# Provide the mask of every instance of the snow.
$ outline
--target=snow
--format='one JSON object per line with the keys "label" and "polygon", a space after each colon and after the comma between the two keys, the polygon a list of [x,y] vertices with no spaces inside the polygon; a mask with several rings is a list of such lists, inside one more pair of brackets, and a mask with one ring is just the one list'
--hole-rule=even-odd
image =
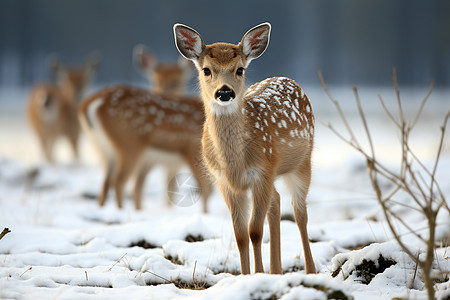
{"label": "snow", "polygon": [[[98,208],[95,198],[99,193],[103,177],[103,171],[95,152],[84,137],[82,141],[82,160],[78,163],[71,162],[70,148],[63,142],[57,150],[58,164],[50,165],[40,162],[36,141],[24,119],[23,107],[26,91],[11,93],[5,98],[2,90],[0,101],[0,230],[7,226],[11,231],[0,242],[0,298],[5,299],[186,299],[265,299],[273,297],[281,299],[327,299],[331,293],[340,292],[355,299],[390,299],[396,297],[424,299],[426,295],[420,273],[414,278],[416,264],[395,243],[372,192],[363,159],[317,121],[312,183],[308,198],[309,232],[313,256],[319,274],[306,276],[300,237],[296,224],[288,219],[293,218],[289,194],[282,181],[275,183],[282,200],[281,243],[283,275],[255,274],[247,276],[237,275],[240,268],[239,255],[228,210],[216,189],[208,202],[211,213],[201,214],[201,202],[189,207],[165,206],[165,170],[157,167],[148,177],[144,193],[144,210],[136,212],[131,199],[126,199],[123,210],[117,209],[111,192],[104,208]],[[437,142],[434,132],[438,132],[442,115],[448,108],[448,92],[433,92],[417,132],[412,133],[419,154],[427,165],[432,165]],[[392,91],[363,90],[360,95],[370,112],[369,123],[374,122],[374,138],[379,156],[395,169],[398,151],[394,146],[398,138],[376,110],[376,105],[369,100],[381,93],[388,104]],[[437,251],[433,269],[436,276],[450,270],[450,248],[447,243],[450,235],[450,219],[448,211],[440,210],[436,235],[438,242],[444,241]],[[341,127],[332,106],[320,90],[306,91],[318,120]],[[377,262],[380,255],[397,263],[375,275],[367,285],[362,283],[355,270],[364,260]],[[450,198],[450,143],[446,140],[437,176],[446,197]],[[416,212],[394,205],[393,209],[426,237],[425,220]],[[423,258],[424,246],[403,227],[396,224],[404,239],[414,252]],[[269,234],[267,223],[264,229],[262,252],[265,272],[269,270]],[[450,295],[450,282],[444,278],[436,287],[437,296],[443,300]],[[425,91],[407,91],[401,94],[411,98],[407,105],[416,107]],[[354,114],[354,107],[344,102],[344,111]],[[335,98],[346,99],[343,90],[336,90]],[[408,197],[399,193],[399,202],[408,203]],[[364,129],[356,127],[356,134],[360,136]],[[3,99],[19,99],[13,104]],[[357,120],[351,116],[350,123],[357,124]],[[253,270],[252,248],[250,249],[251,265]],[[340,268],[336,277],[331,275]]]}

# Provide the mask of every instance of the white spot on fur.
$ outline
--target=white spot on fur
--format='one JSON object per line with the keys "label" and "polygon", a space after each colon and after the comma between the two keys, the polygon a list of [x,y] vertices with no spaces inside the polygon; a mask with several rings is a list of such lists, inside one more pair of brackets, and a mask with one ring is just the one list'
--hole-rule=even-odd
{"label": "white spot on fur", "polygon": [[294,111],[291,111],[291,117],[294,122],[296,119],[296,115]]}

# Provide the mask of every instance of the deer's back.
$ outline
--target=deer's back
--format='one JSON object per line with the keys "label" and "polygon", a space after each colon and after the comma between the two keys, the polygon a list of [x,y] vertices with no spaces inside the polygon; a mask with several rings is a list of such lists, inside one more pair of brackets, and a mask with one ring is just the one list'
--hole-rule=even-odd
{"label": "deer's back", "polygon": [[309,99],[304,92],[295,81],[285,77],[273,77],[252,85],[245,94],[246,110],[248,128],[251,128],[250,137],[250,141],[258,148],[253,151],[262,151],[270,161],[273,156],[279,161],[278,174],[287,173],[292,166],[288,161],[297,161],[302,162],[311,158],[310,157],[313,145],[314,129],[314,117]]}
{"label": "deer's back", "polygon": [[143,88],[121,85],[102,89],[93,95],[81,105],[79,112],[86,115],[90,105],[96,102],[101,101],[95,114],[107,134],[116,144],[127,143],[128,145],[147,146],[169,151],[180,151],[184,148],[188,148],[191,143],[199,143],[204,119],[204,114],[201,101],[194,97],[181,97],[153,93]]}

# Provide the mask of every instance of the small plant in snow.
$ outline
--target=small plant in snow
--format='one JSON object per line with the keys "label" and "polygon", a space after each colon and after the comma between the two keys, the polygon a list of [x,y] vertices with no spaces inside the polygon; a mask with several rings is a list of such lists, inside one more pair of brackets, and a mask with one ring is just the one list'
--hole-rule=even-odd
{"label": "small plant in snow", "polygon": [[[349,136],[345,137],[330,124],[327,125],[337,136],[356,150],[365,157],[371,183],[388,225],[395,239],[402,249],[406,253],[415,261],[422,270],[422,277],[430,299],[435,299],[434,284],[435,280],[432,268],[434,259],[437,216],[441,209],[450,210],[443,193],[436,179],[436,173],[442,150],[446,128],[450,115],[450,110],[446,113],[441,130],[438,147],[433,167],[429,168],[424,164],[410,147],[410,135],[420,116],[433,87],[432,83],[418,110],[414,119],[406,120],[402,105],[395,69],[393,69],[393,84],[395,89],[398,107],[398,118],[386,107],[383,99],[379,96],[380,102],[386,114],[398,130],[400,134],[401,157],[399,171],[393,171],[377,158],[374,145],[365,114],[362,108],[357,88],[353,87],[357,107],[369,145],[368,150],[361,146],[360,140],[356,137],[337,100],[331,95],[320,71],[319,78],[325,92],[336,108]],[[424,237],[409,224],[402,219],[392,208],[393,204],[402,205],[409,209],[413,209],[420,212],[427,221],[428,237]],[[404,242],[400,233],[395,227],[394,222],[399,222],[426,245],[425,255],[419,255]],[[412,201],[413,205],[406,205],[398,202],[393,199],[400,192],[406,193]],[[389,181],[394,186],[388,191],[382,189],[380,179]]]}

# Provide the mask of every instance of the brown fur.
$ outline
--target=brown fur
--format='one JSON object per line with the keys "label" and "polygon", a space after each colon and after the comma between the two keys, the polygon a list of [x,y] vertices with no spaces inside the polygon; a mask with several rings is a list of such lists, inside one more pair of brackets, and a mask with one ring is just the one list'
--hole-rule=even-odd
{"label": "brown fur", "polygon": [[84,91],[90,83],[90,71],[84,68],[79,69],[65,70],[61,70],[60,79],[59,84],[42,83],[34,85],[31,89],[27,107],[27,117],[33,129],[37,134],[45,159],[50,162],[53,162],[53,151],[54,145],[58,138],[63,137],[69,141],[73,151],[74,157],[78,160],[78,143],[80,132],[80,127],[77,116],[78,105]]}
{"label": "brown fur", "polygon": [[[159,94],[168,94],[181,96],[185,92],[185,88],[192,72],[192,63],[180,58],[177,63],[167,63],[159,64],[155,55],[144,45],[136,45],[133,50],[133,58],[136,69],[142,73],[148,79],[151,88],[153,82],[153,92]],[[166,200],[167,205],[171,206],[173,202],[173,196],[177,189],[174,178],[182,165],[171,164],[166,166],[167,195]],[[153,165],[158,163],[146,161],[140,164],[142,168],[136,171],[135,189],[135,198],[140,198],[142,187],[146,177]],[[206,212],[207,208],[205,202],[204,211]],[[139,199],[137,203],[142,201]]]}
{"label": "brown fur", "polygon": [[[91,126],[84,126],[88,132],[93,130],[95,120],[91,120],[88,114],[89,106],[98,99],[103,99],[101,105],[96,112],[96,116],[106,134],[106,138],[113,147],[113,157],[108,157],[104,150],[100,149],[106,164],[106,174],[101,194],[99,198],[100,205],[104,204],[111,183],[116,191],[116,199],[118,206],[122,208],[122,201],[123,187],[132,173],[136,175],[133,197],[137,209],[142,208],[142,191],[146,176],[154,164],[165,163],[154,159],[145,158],[145,152],[151,149],[179,155],[182,159],[191,169],[200,187],[203,199],[203,210],[207,212],[207,199],[210,192],[210,185],[202,169],[200,150],[200,140],[204,114],[201,100],[194,97],[180,97],[186,83],[185,69],[179,64],[163,64],[143,70],[149,79],[154,81],[154,92],[123,85],[106,88],[98,92],[87,100],[80,109],[80,118]],[[167,174],[168,192],[174,192],[177,188],[173,179],[181,165],[170,163],[167,167]],[[167,204],[172,204],[172,193],[168,193]],[[90,134],[95,144],[99,143],[98,137]]]}
{"label": "brown fur", "polygon": [[[140,183],[135,187],[134,196],[135,204],[137,209],[141,209],[141,195],[143,181],[147,172],[139,163],[144,159],[145,152],[149,149],[154,149],[181,156],[191,169],[200,187],[205,207],[207,198],[210,192],[209,183],[203,173],[201,159],[201,130],[204,120],[202,104],[198,99],[191,97],[182,97],[165,95],[153,93],[143,89],[127,86],[113,86],[102,90],[94,94],[80,106],[80,118],[84,119],[94,127],[97,119],[114,149],[113,166],[107,172],[103,190],[99,200],[100,205],[104,205],[110,181],[115,188],[117,204],[122,208],[122,198],[123,188],[130,175],[136,170],[146,173],[140,175]],[[100,99],[101,103],[95,112],[94,121],[88,111],[90,105]]]}
{"label": "brown fur", "polygon": [[177,64],[164,64],[156,67],[154,71],[153,77],[154,85],[154,92],[159,93],[168,93],[172,94],[181,95],[184,93],[185,85],[186,85],[184,77],[184,70]]}
{"label": "brown fur", "polygon": [[[174,30],[177,47],[184,56],[196,62],[199,73],[199,79],[206,116],[202,139],[204,160],[207,168],[212,173],[230,211],[241,260],[241,273],[250,274],[249,251],[249,237],[252,242],[255,262],[255,272],[263,272],[261,248],[264,220],[267,215],[270,231],[270,273],[281,273],[280,228],[280,198],[274,186],[275,179],[279,176],[284,176],[291,191],[295,218],[301,234],[305,258],[306,273],[316,273],[310,249],[307,231],[306,195],[310,184],[311,170],[311,153],[313,148],[314,118],[309,100],[298,85],[291,79],[278,77],[267,79],[252,86],[245,92],[245,75],[237,75],[236,70],[247,66],[249,61],[260,56],[267,46],[271,25],[263,24],[249,31],[238,45],[219,43],[205,46],[201,37],[196,31],[183,25],[175,25]],[[216,92],[225,86],[237,96],[223,104],[216,97]],[[252,206],[250,219],[248,222],[248,203],[246,191],[252,189]],[[184,37],[190,41],[195,39],[199,44],[184,48]],[[204,67],[211,70],[211,75],[203,74]],[[202,49],[196,52],[191,49]]]}

